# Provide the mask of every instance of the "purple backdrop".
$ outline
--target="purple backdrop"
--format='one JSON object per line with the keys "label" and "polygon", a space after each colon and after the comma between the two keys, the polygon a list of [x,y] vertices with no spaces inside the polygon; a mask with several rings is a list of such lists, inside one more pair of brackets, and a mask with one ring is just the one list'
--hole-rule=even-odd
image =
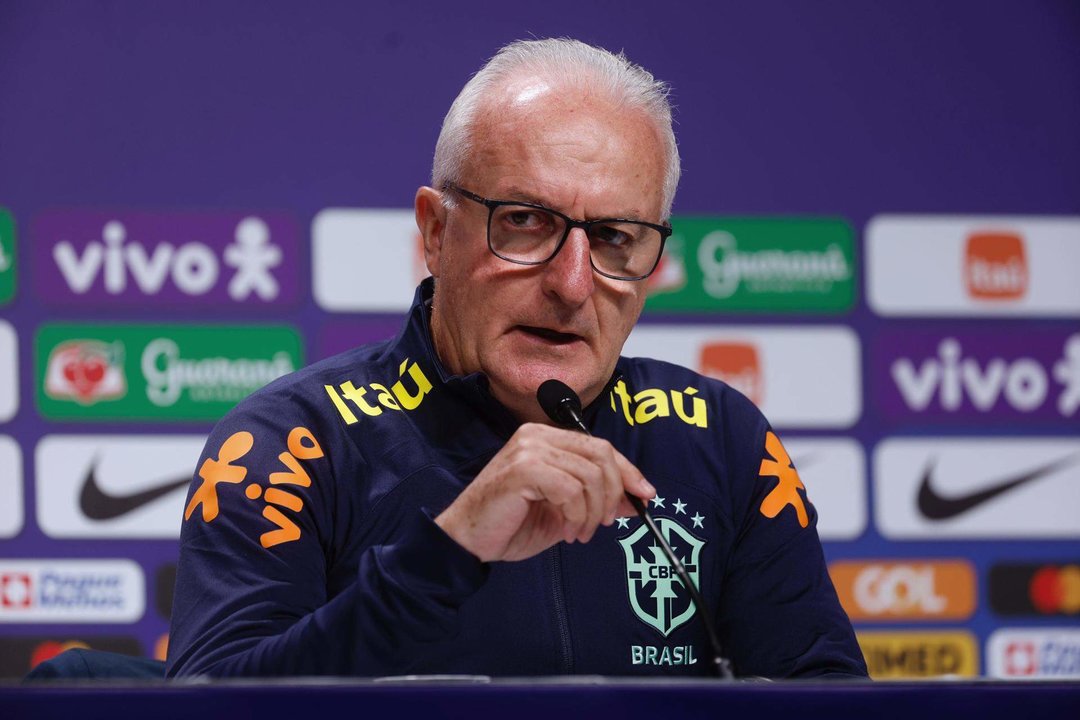
{"label": "purple backdrop", "polygon": [[[34,409],[33,333],[45,321],[260,321],[292,323],[304,331],[310,361],[353,344],[393,332],[396,317],[334,318],[317,307],[309,291],[311,218],[324,207],[408,208],[418,185],[425,183],[440,120],[465,79],[501,44],[521,37],[572,36],[626,53],[672,85],[685,172],[674,210],[682,214],[841,216],[860,234],[871,216],[884,212],[1080,215],[1080,5],[1070,0],[987,2],[976,0],[803,1],[634,3],[606,1],[404,3],[400,2],[8,2],[0,3],[0,204],[15,217],[21,252],[18,295],[0,313],[19,333],[19,410],[0,430],[18,440],[23,456],[25,523],[20,535],[0,542],[0,557],[131,557],[147,576],[147,612],[141,621],[111,634],[137,636],[148,654],[167,625],[153,577],[176,558],[174,541],[49,540],[36,523],[34,447],[45,434],[144,432],[132,423],[49,423]],[[1031,426],[1014,410],[995,405],[992,420],[965,404],[956,418],[923,417],[904,407],[886,365],[903,356],[919,364],[936,356],[941,338],[954,335],[983,366],[992,357],[1034,356],[1047,369],[1077,320],[885,321],[869,312],[861,280],[856,308],[842,319],[863,337],[864,412],[849,433],[868,453],[889,433],[1076,434],[1076,419],[1058,422],[1049,404],[1035,411]],[[147,303],[131,288],[109,295],[98,282],[80,302],[36,244],[64,223],[81,263],[89,241],[101,240],[103,211],[118,211],[145,245],[200,241],[221,259],[239,219],[259,215],[285,247],[274,272],[281,294],[272,302],[228,302],[225,277],[196,299],[171,290]],[[859,541],[827,544],[830,558],[968,556],[982,576],[1001,559],[1077,561],[1078,542],[984,542],[886,543],[871,524]],[[5,624],[0,636],[92,634],[86,627]],[[983,642],[1001,622],[982,601],[967,627]],[[207,424],[185,423],[158,432],[205,433]],[[758,315],[753,322],[797,324],[814,320]],[[156,226],[139,226],[142,211],[155,213]]]}

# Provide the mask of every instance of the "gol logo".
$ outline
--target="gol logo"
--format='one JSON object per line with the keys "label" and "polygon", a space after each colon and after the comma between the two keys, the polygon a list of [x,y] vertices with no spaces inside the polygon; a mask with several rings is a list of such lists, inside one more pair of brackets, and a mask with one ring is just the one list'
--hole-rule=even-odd
{"label": "gol logo", "polygon": [[701,351],[699,362],[699,372],[706,376],[723,381],[741,392],[757,405],[761,405],[764,399],[764,385],[760,359],[756,346],[748,343],[725,343],[719,342],[706,344]]}
{"label": "gol logo", "polygon": [[1023,239],[1019,234],[998,232],[986,232],[971,234],[967,239],[965,258],[965,279],[968,292],[971,297],[982,300],[1011,300],[1024,296],[1029,285],[1028,268]]}
{"label": "gol logo", "polygon": [[961,620],[969,618],[974,613],[976,597],[975,571],[969,562],[959,560],[944,561],[862,562],[841,561],[830,565],[830,573],[842,605],[852,620],[888,621],[893,620]]}
{"label": "gol logo", "polygon": [[50,353],[46,370],[44,391],[50,398],[62,400],[73,400],[83,405],[91,405],[98,401],[121,398],[126,394],[126,382],[123,366],[123,345],[118,342],[109,344],[93,340],[72,340],[57,345]]}
{"label": "gol logo", "polygon": [[978,654],[974,636],[967,632],[952,632],[899,633],[887,632],[861,632],[856,635],[865,658],[870,675],[874,679],[897,678],[922,678],[946,676],[971,677],[978,675]]}

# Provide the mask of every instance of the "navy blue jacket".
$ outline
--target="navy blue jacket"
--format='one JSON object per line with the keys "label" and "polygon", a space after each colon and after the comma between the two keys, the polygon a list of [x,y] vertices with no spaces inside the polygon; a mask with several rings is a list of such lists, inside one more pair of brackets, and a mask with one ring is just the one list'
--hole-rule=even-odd
{"label": "navy blue jacket", "polygon": [[[449,376],[434,354],[428,326],[430,283],[420,287],[406,327],[396,339],[346,352],[278,380],[240,403],[212,432],[196,470],[185,510],[167,670],[169,676],[363,675],[450,673],[514,676],[546,674],[708,675],[708,640],[691,600],[637,518],[622,518],[585,544],[559,544],[527,561],[483,564],[445,535],[432,519],[452,502],[520,425],[490,394],[483,375]],[[739,674],[787,677],[867,674],[860,650],[830,581],[815,528],[816,514],[782,446],[756,407],[732,388],[680,367],[654,360],[621,358],[609,386],[584,413],[589,431],[618,447],[659,490],[649,509],[697,582],[714,616],[723,649]]]}

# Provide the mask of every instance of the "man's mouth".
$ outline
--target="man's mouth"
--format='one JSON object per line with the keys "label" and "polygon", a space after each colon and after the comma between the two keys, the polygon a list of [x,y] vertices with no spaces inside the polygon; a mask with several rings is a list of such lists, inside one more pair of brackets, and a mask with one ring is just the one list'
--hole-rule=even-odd
{"label": "man's mouth", "polygon": [[577,341],[582,340],[582,336],[571,333],[566,333],[546,328],[541,327],[521,325],[519,328],[524,332],[543,339],[548,342],[558,344],[568,344]]}

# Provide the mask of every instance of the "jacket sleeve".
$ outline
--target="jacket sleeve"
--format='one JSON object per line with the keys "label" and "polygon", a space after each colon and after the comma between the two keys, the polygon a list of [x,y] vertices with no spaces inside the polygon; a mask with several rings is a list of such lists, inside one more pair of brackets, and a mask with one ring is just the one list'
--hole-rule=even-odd
{"label": "jacket sleeve", "polygon": [[[405,672],[418,647],[455,631],[457,608],[482,585],[488,569],[443,533],[426,512],[414,506],[400,511],[383,544],[370,546],[361,553],[356,579],[330,596],[327,573],[337,551],[333,521],[341,509],[335,506],[337,474],[357,470],[353,462],[342,463],[339,456],[353,448],[330,447],[305,426],[283,421],[281,413],[235,411],[214,428],[197,466],[184,514],[166,676],[375,675]],[[407,486],[413,478],[403,478],[400,486]]]}
{"label": "jacket sleeve", "polygon": [[722,647],[732,661],[738,675],[777,678],[850,677],[865,678],[868,672],[850,622],[841,606],[832,583],[816,529],[817,513],[782,443],[758,411],[743,397],[732,398],[728,417],[734,419],[734,426],[748,430],[740,443],[730,438],[725,442],[730,454],[732,511],[736,520],[734,547],[728,561],[717,621]]}

